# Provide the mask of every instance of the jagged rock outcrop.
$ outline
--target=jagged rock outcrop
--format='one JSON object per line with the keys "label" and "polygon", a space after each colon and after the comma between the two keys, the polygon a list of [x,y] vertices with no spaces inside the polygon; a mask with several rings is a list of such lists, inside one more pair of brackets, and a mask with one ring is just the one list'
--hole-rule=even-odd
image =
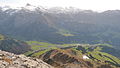
{"label": "jagged rock outcrop", "polygon": [[0,51],[0,68],[54,68],[41,60],[34,58],[27,57],[23,55],[15,55],[15,54],[3,51]]}
{"label": "jagged rock outcrop", "polygon": [[47,53],[42,55],[43,56],[40,56],[42,60],[53,66],[57,68],[92,68],[86,64],[84,60],[80,59],[79,59],[73,55],[77,54],[73,51],[69,50],[64,51],[56,50],[52,50],[48,52]]}
{"label": "jagged rock outcrop", "polygon": [[84,59],[83,60],[83,55],[75,51],[70,49],[65,50],[53,49],[55,50],[51,50],[47,52],[40,56],[38,57],[47,63],[55,67],[56,68],[116,68],[112,66],[112,65],[104,63],[103,61],[102,63],[100,62],[92,61]]}

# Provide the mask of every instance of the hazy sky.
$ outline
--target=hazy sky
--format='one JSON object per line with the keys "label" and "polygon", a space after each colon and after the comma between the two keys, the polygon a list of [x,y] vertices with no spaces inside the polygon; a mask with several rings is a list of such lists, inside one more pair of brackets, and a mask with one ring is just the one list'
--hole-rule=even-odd
{"label": "hazy sky", "polygon": [[68,6],[76,7],[82,9],[90,9],[96,11],[112,10],[120,9],[120,0],[0,0],[0,6],[7,5],[11,5],[12,7],[25,6],[26,3],[30,3],[30,4],[38,6],[36,5],[38,5],[50,7],[57,7],[55,6],[60,7],[70,7]]}

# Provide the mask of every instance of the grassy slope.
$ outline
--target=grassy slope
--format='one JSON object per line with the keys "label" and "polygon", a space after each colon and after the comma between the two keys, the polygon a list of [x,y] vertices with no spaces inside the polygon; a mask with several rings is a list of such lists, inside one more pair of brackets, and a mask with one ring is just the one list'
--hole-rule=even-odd
{"label": "grassy slope", "polygon": [[0,34],[0,40],[4,40],[4,36]]}
{"label": "grassy slope", "polygon": [[[25,55],[29,55],[29,54],[33,53],[33,52],[38,50],[38,52],[36,52],[30,56],[38,56],[52,49],[56,49],[55,45],[57,44],[53,44],[45,42],[31,41],[27,41],[28,44],[31,45],[31,48],[33,51],[26,52]],[[39,52],[39,50],[40,50],[40,51]]]}
{"label": "grassy slope", "polygon": [[59,31],[57,33],[67,37],[68,36],[75,36],[75,35],[68,31],[64,29],[59,29]]}
{"label": "grassy slope", "polygon": [[[104,62],[108,61],[114,65],[119,65],[120,63],[120,59],[116,58],[116,57],[104,52],[101,52],[102,48],[101,47],[97,47],[94,49],[90,51],[90,50],[88,49],[92,47],[86,44],[83,45],[85,46],[81,46],[84,48],[86,52],[87,53],[83,53],[89,56],[90,58],[90,54],[92,56],[91,61],[98,61],[98,60],[102,62]],[[55,44],[53,44],[45,42],[31,41],[27,41],[28,44],[32,46],[31,47],[33,51],[28,51],[30,52],[25,53],[25,55],[28,55],[32,53],[34,54],[30,55],[36,57],[43,54],[48,51],[52,49],[58,49],[59,46],[65,47],[68,46],[79,45],[77,44],[64,44],[60,45],[59,43],[59,45]],[[77,47],[73,47],[72,50],[76,51],[77,53],[82,54],[82,50],[78,50]],[[113,47],[111,45],[105,44],[98,44],[98,46],[108,46]],[[41,50],[40,49],[42,50],[35,53],[32,52],[36,50],[37,50]]]}

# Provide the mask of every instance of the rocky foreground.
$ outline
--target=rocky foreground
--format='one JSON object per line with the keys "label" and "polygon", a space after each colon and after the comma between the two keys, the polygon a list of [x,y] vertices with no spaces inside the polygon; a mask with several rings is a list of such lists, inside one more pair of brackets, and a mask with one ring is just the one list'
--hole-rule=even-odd
{"label": "rocky foreground", "polygon": [[34,58],[27,57],[23,55],[15,55],[15,54],[3,51],[0,50],[0,68],[54,68],[41,60]]}

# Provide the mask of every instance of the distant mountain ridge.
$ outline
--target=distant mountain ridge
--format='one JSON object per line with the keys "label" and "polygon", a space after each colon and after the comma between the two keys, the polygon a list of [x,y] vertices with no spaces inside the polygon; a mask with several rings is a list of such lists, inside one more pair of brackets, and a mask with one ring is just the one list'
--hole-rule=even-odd
{"label": "distant mountain ridge", "polygon": [[[52,13],[61,13],[74,12],[84,11],[84,10],[73,7],[65,7],[67,8],[59,7],[53,7],[49,8],[41,6],[35,6],[28,3],[23,7],[19,7],[13,8],[11,6],[7,6],[1,7],[1,10],[5,11],[10,9],[19,10],[24,9],[30,11],[34,11],[39,10],[43,12]],[[86,10],[86,13],[90,12],[93,12],[90,10]],[[88,11],[89,12],[87,12],[87,11]]]}
{"label": "distant mountain ridge", "polygon": [[[58,8],[51,9],[49,10],[44,8],[38,7],[33,6],[29,5],[26,5],[26,7],[22,7],[21,9],[13,9],[11,8],[3,11],[1,7],[0,14],[0,33],[14,37],[19,39],[26,40],[36,40],[45,41],[53,43],[61,43],[59,44],[66,43],[87,43],[91,44],[102,43],[106,43],[114,45],[119,46],[120,42],[119,43],[120,37],[120,26],[119,28],[120,22],[119,24],[120,18],[119,20],[120,14],[120,10],[110,10],[103,12],[100,13],[89,10],[81,10],[72,8],[63,10],[64,9]],[[32,7],[36,10],[32,11],[28,8]],[[44,12],[43,10],[44,9]],[[67,12],[68,11],[70,12]]]}

